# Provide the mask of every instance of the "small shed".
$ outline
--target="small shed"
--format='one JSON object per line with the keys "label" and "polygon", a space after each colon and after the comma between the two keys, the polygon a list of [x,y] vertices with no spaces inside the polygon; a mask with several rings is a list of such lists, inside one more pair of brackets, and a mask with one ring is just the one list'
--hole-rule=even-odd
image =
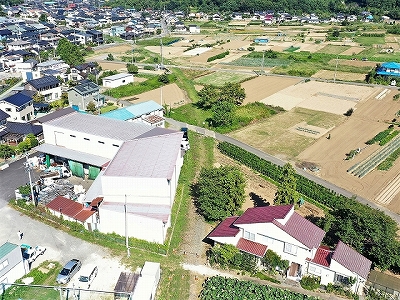
{"label": "small shed", "polygon": [[113,75],[106,77],[103,78],[103,85],[104,87],[113,88],[123,85],[129,84],[134,82],[134,78],[132,74],[126,73],[121,73],[119,74]]}
{"label": "small shed", "polygon": [[121,272],[120,276],[114,289],[114,298],[115,300],[130,299],[139,278],[139,274],[126,272]]}

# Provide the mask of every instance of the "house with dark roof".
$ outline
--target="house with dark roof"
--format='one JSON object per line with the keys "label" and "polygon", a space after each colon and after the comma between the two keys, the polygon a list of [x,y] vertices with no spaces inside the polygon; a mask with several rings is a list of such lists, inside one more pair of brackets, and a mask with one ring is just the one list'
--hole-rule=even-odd
{"label": "house with dark roof", "polygon": [[39,78],[27,81],[24,87],[24,89],[32,91],[35,91],[44,96],[45,101],[50,102],[60,99],[62,91],[61,90],[61,85],[60,81],[54,76],[50,75]]}
{"label": "house with dark roof", "polygon": [[32,97],[21,92],[19,92],[12,95],[2,99],[0,99],[0,110],[1,110],[9,115],[7,119],[8,121],[21,122],[26,122],[32,120],[34,115],[33,102]]}
{"label": "house with dark roof", "polygon": [[249,253],[261,259],[269,249],[275,252],[284,260],[289,260],[288,278],[299,281],[304,275],[309,274],[320,276],[320,283],[325,285],[329,283],[340,283],[349,284],[352,278],[356,279],[351,288],[355,293],[361,293],[368,276],[372,262],[350,247],[340,241],[334,250],[320,245],[326,233],[321,229],[294,211],[294,205],[281,205],[249,208],[240,216],[229,217],[221,222],[207,237],[217,244],[231,244],[243,252]]}
{"label": "house with dark roof", "polygon": [[93,82],[89,80],[85,80],[79,84],[70,88],[68,91],[68,98],[70,105],[77,108],[82,111],[86,110],[89,103],[93,102],[97,108],[104,106],[105,102],[105,96],[99,93],[100,89],[98,85]]}

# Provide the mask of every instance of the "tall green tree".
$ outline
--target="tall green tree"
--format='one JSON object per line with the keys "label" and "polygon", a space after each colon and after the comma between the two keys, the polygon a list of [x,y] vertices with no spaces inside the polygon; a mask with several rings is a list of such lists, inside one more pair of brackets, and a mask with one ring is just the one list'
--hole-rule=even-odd
{"label": "tall green tree", "polygon": [[6,144],[0,144],[0,158],[5,159],[9,158],[10,157],[15,154],[15,152],[12,148],[12,147]]}
{"label": "tall green tree", "polygon": [[225,101],[220,101],[213,105],[212,109],[213,113],[213,115],[211,119],[211,125],[214,127],[228,126],[232,125],[232,124],[234,120],[234,114],[235,106],[233,103]]}
{"label": "tall green tree", "polygon": [[40,21],[38,22],[47,22],[48,18],[47,20],[47,15],[45,14],[41,14],[38,20]]}
{"label": "tall green tree", "polygon": [[126,65],[128,73],[133,74],[137,74],[138,72],[138,67],[135,65],[131,63],[129,63]]}
{"label": "tall green tree", "polygon": [[198,93],[200,98],[197,104],[201,107],[205,109],[209,109],[215,104],[222,101],[227,102],[233,103],[235,105],[241,105],[246,96],[244,88],[241,87],[240,83],[226,83],[221,87],[209,85],[204,86]]}
{"label": "tall green tree", "polygon": [[229,216],[235,215],[241,207],[245,199],[244,189],[245,187],[245,178],[238,168],[230,166],[224,166],[219,168],[203,168],[201,171],[198,183],[195,187],[196,204],[198,211],[206,220],[215,221],[221,220]]}
{"label": "tall green tree", "polygon": [[59,55],[61,59],[71,66],[73,66],[81,64],[85,61],[79,47],[78,46],[73,44],[65,38],[63,38],[59,40],[56,50],[57,55]]}
{"label": "tall green tree", "polygon": [[296,183],[297,185],[296,173],[294,169],[291,164],[287,163],[283,167],[282,172],[279,183],[278,189],[275,195],[274,201],[275,205],[293,204],[297,202],[299,198],[298,194],[296,191]]}

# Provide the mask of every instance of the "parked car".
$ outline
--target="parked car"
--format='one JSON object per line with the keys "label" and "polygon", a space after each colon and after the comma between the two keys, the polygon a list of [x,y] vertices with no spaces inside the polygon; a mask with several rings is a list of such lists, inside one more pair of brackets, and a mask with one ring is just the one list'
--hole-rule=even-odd
{"label": "parked car", "polygon": [[[32,247],[28,246],[28,248],[24,247],[23,248],[21,244],[21,249],[26,249],[24,250],[23,251],[23,258],[29,262],[27,263],[31,263],[35,261],[38,256],[43,254],[46,250],[46,248],[41,246]],[[26,246],[28,245],[24,244],[22,245]]]}
{"label": "parked car", "polygon": [[71,279],[80,269],[82,264],[81,264],[80,260],[76,259],[72,259],[67,263],[58,275],[56,281],[60,284],[64,284],[68,283]]}
{"label": "parked car", "polygon": [[98,271],[98,267],[93,265],[86,265],[82,270],[80,273],[79,282],[79,288],[85,289],[89,289],[93,281],[97,275]]}

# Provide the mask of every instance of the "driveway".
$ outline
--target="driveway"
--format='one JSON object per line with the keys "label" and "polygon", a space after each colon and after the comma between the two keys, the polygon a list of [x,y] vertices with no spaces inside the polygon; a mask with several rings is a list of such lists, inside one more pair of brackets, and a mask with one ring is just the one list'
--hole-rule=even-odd
{"label": "driveway", "polygon": [[[91,289],[102,291],[113,291],[121,271],[128,271],[120,263],[120,259],[112,256],[108,250],[99,246],[83,241],[28,217],[18,212],[7,206],[0,208],[0,218],[1,222],[0,239],[1,243],[8,242],[18,244],[25,243],[33,246],[40,245],[46,247],[47,249],[44,255],[38,257],[36,261],[32,263],[32,268],[36,267],[42,262],[46,260],[58,261],[62,266],[71,259],[76,258],[82,261],[82,267],[86,264],[94,264],[98,266],[99,270],[98,274],[91,286]],[[23,239],[19,240],[18,233],[19,229],[23,234]],[[95,295],[94,293],[90,296],[97,300],[100,294]],[[89,295],[85,295],[82,299],[88,299]],[[79,276],[79,272],[74,278]],[[58,285],[55,281],[53,285]]]}

